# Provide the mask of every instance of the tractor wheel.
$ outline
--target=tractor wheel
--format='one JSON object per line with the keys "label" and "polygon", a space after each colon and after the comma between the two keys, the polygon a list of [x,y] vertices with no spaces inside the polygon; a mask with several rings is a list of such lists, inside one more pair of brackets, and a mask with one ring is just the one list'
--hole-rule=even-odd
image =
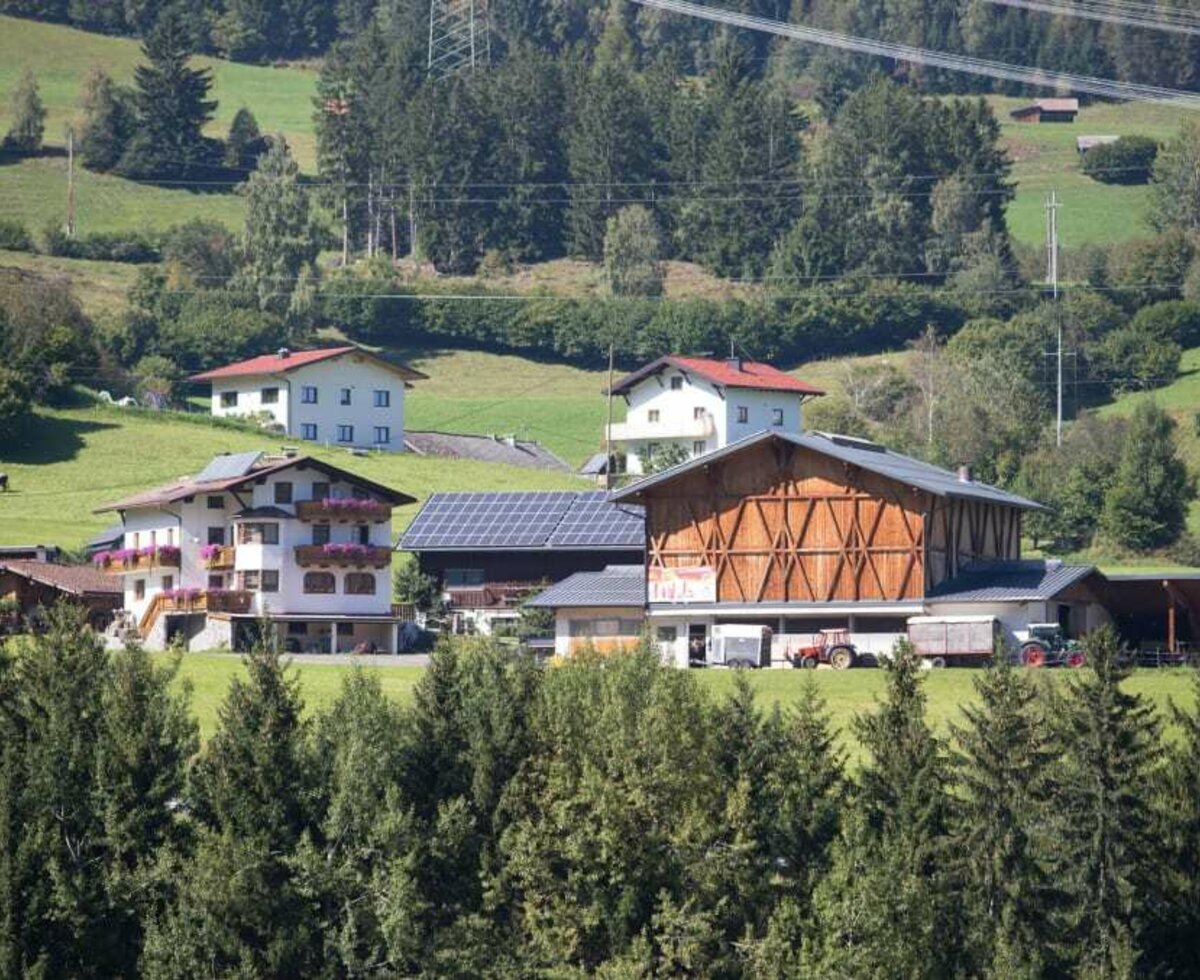
{"label": "tractor wheel", "polygon": [[1021,649],[1021,660],[1024,666],[1031,668],[1040,668],[1046,665],[1048,657],[1048,653],[1045,647],[1039,643],[1034,642],[1025,644]]}
{"label": "tractor wheel", "polygon": [[816,657],[811,655],[806,655],[799,658],[798,664],[801,669],[815,669],[818,665],[818,661]]}
{"label": "tractor wheel", "polygon": [[853,649],[843,646],[832,648],[829,655],[829,663],[835,670],[844,670],[853,667],[856,659]]}
{"label": "tractor wheel", "polygon": [[1068,653],[1065,662],[1067,667],[1072,668],[1079,668],[1083,666],[1085,662],[1085,657],[1083,653],[1079,651],[1073,651]]}

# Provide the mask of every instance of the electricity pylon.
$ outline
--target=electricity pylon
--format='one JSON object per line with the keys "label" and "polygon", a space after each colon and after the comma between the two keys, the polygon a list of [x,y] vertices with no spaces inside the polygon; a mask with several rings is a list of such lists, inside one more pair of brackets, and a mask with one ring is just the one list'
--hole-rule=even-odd
{"label": "electricity pylon", "polygon": [[487,65],[490,58],[490,47],[487,12],[487,0],[431,0],[428,57],[428,72],[435,78],[443,78]]}

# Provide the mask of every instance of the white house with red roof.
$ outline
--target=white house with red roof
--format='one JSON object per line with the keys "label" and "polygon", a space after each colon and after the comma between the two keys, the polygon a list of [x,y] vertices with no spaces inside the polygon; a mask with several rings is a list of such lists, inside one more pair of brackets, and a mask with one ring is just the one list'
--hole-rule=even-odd
{"label": "white house with red roof", "polygon": [[427,376],[405,365],[388,361],[354,345],[304,351],[281,350],[197,374],[188,380],[212,385],[212,414],[216,417],[249,417],[277,426],[290,437],[331,445],[402,452],[405,446],[405,393],[411,382]]}
{"label": "white house with red roof", "polygon": [[711,452],[765,429],[798,434],[802,428],[803,403],[825,393],[770,365],[733,358],[722,360],[670,355],[661,358],[624,377],[612,386],[612,394],[624,397],[628,407],[625,421],[611,425],[611,436],[618,467],[635,476],[645,473],[644,462],[670,446],[682,447],[690,459]]}

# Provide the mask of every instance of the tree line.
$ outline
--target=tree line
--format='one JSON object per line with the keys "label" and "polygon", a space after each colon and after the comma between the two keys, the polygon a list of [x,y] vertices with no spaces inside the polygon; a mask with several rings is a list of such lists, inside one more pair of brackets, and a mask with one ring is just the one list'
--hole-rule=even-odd
{"label": "tree line", "polygon": [[351,671],[329,709],[307,716],[294,673],[269,649],[250,654],[220,706],[217,730],[202,747],[173,662],[132,649],[109,654],[70,612],[58,610],[46,635],[11,641],[0,664],[0,966],[6,976],[147,977],[626,977],[775,978],[821,976],[1053,978],[1188,975],[1200,920],[1200,707],[1174,708],[1166,720],[1126,688],[1113,633],[1101,630],[1089,640],[1089,666],[1056,683],[999,663],[976,678],[974,696],[946,735],[931,729],[918,661],[903,645],[894,652],[882,698],[839,738],[812,676],[792,709],[761,705],[743,676],[717,697],[690,674],[661,666],[651,649],[603,659],[585,653],[550,671],[481,640],[439,649],[406,706],[390,701],[371,672]]}

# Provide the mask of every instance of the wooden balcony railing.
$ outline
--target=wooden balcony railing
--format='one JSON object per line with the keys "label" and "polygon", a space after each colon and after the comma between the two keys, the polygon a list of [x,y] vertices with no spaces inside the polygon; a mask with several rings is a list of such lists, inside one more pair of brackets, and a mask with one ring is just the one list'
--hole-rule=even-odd
{"label": "wooden balcony railing", "polygon": [[124,574],[141,571],[147,571],[157,568],[178,568],[180,564],[180,549],[174,546],[161,546],[156,548],[130,549],[121,549],[97,553],[92,560],[100,570],[115,574]]}
{"label": "wooden balcony railing", "polygon": [[253,594],[247,591],[179,589],[155,595],[145,611],[138,626],[139,631],[143,638],[148,636],[161,615],[169,613],[215,613],[244,614],[250,611]]}
{"label": "wooden balcony railing", "polygon": [[295,505],[296,515],[301,521],[310,522],[355,523],[382,523],[391,519],[392,506],[384,502],[361,498],[325,498],[327,499],[298,501]]}
{"label": "wooden balcony railing", "polygon": [[218,570],[233,569],[235,561],[235,546],[219,546],[214,550],[201,550],[201,563],[204,568],[211,570]]}
{"label": "wooden balcony railing", "polygon": [[524,582],[511,581],[488,583],[480,587],[468,588],[447,587],[446,590],[451,608],[462,609],[513,608],[519,606],[529,597],[545,589],[547,585],[543,582]]}
{"label": "wooden balcony railing", "polygon": [[296,563],[302,567],[365,568],[384,568],[390,564],[392,556],[391,548],[378,546],[333,543],[324,545],[300,545],[295,548]]}

